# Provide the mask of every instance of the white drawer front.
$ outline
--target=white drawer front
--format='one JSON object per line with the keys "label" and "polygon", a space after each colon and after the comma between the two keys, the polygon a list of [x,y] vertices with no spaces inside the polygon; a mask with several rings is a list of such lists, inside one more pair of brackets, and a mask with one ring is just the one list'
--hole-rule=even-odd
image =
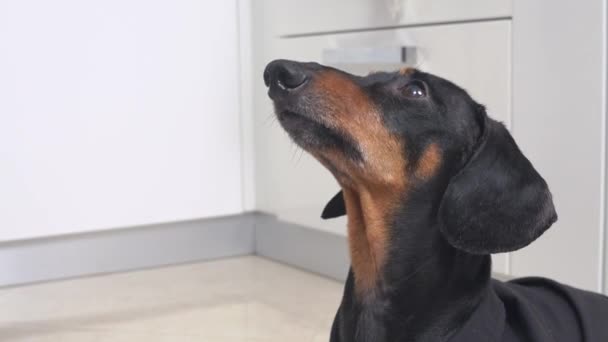
{"label": "white drawer front", "polygon": [[344,30],[361,29],[428,23],[486,19],[501,17],[510,17],[512,12],[512,4],[511,0],[404,0],[311,0],[307,1],[291,0],[266,0],[264,4],[270,20],[277,22],[277,35],[301,34]]}

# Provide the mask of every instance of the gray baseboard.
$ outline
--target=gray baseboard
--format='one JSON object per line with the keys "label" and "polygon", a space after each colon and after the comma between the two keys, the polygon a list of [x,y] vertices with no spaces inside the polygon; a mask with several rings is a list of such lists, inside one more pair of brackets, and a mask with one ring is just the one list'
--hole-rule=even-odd
{"label": "gray baseboard", "polygon": [[255,239],[254,222],[257,214],[246,214],[236,216],[151,225],[142,227],[72,235],[4,243],[0,243],[0,286],[8,286],[97,274],[132,270],[232,256],[252,254],[255,252]]}
{"label": "gray baseboard", "polygon": [[[0,287],[17,285],[107,273],[128,271],[175,264],[202,261],[234,256],[254,254],[277,261],[341,281],[345,280],[350,264],[346,237],[278,220],[273,216],[259,213],[248,213],[242,215],[162,224],[133,228],[12,242],[0,243]],[[504,280],[506,276],[494,275]]]}
{"label": "gray baseboard", "polygon": [[175,264],[208,260],[226,257],[254,254],[339,280],[344,280],[349,266],[346,237],[277,220],[274,216],[258,213],[248,213],[235,216],[151,225],[139,227],[11,242],[0,243],[0,287],[11,286],[100,274],[136,270]]}
{"label": "gray baseboard", "polygon": [[312,272],[317,273],[341,281],[345,280],[350,264],[346,237],[319,230],[280,221],[271,216],[261,215],[256,218],[256,254],[271,259]]}

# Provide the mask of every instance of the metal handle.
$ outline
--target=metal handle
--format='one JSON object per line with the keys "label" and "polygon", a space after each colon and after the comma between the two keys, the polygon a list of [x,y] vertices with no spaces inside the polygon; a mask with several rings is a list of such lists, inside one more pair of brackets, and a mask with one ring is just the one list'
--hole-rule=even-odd
{"label": "metal handle", "polygon": [[358,67],[386,68],[387,67],[402,67],[405,65],[415,65],[416,53],[415,47],[393,46],[387,47],[369,47],[353,48],[323,49],[323,62],[329,65],[343,67],[347,66]]}

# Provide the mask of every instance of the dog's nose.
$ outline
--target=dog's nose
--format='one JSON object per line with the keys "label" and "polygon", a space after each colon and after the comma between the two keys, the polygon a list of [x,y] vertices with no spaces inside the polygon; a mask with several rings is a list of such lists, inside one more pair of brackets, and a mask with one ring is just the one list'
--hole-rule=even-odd
{"label": "dog's nose", "polygon": [[296,62],[284,60],[276,60],[268,64],[264,72],[264,81],[266,86],[270,87],[271,93],[278,92],[289,92],[298,89],[308,81],[308,70],[303,64]]}

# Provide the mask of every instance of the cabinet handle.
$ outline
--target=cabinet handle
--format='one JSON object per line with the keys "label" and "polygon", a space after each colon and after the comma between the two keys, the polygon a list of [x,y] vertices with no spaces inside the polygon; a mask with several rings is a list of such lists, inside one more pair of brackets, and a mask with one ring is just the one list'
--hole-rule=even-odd
{"label": "cabinet handle", "polygon": [[416,63],[416,50],[414,47],[394,46],[386,47],[370,47],[350,48],[328,49],[323,49],[323,63],[332,66],[345,67],[345,66],[378,68],[387,67],[403,66],[407,65],[411,66]]}

